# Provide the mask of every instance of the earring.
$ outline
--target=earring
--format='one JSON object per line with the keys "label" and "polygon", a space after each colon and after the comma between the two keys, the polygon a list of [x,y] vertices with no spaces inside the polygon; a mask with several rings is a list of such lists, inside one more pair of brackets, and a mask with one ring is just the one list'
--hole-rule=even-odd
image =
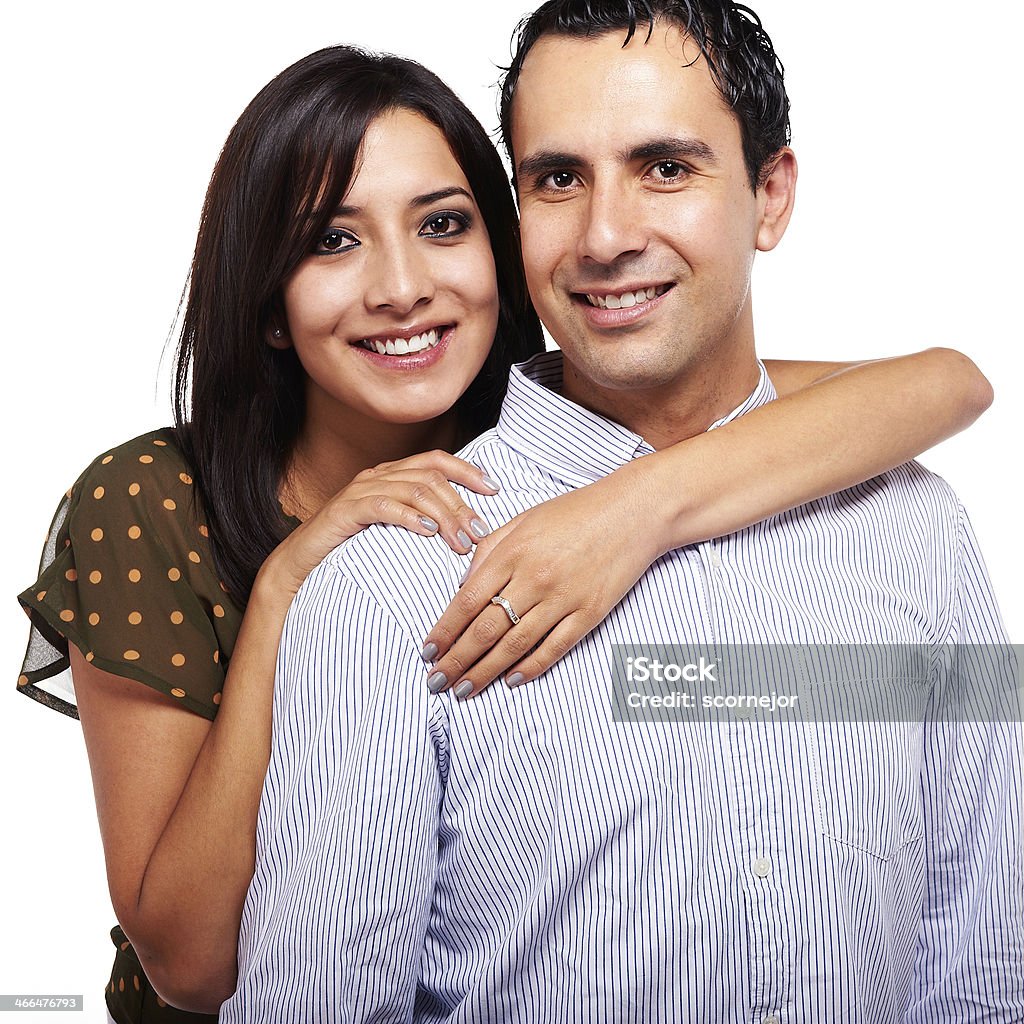
{"label": "earring", "polygon": [[283,332],[280,327],[276,327],[272,329],[272,334],[275,339],[279,339],[283,337]]}

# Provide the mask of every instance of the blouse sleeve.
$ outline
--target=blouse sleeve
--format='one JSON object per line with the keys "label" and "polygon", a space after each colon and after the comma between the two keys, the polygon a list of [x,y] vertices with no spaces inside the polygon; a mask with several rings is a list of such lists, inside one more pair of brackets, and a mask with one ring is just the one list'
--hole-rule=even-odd
{"label": "blouse sleeve", "polygon": [[214,569],[208,534],[187,468],[175,444],[173,430],[167,429],[140,437],[96,458],[60,503],[44,549],[39,579],[18,598],[32,620],[31,636],[18,688],[44,703],[77,718],[67,645],[73,643],[90,663],[107,672],[137,680],[208,719],[215,717],[228,661],[243,612],[230,600]]}

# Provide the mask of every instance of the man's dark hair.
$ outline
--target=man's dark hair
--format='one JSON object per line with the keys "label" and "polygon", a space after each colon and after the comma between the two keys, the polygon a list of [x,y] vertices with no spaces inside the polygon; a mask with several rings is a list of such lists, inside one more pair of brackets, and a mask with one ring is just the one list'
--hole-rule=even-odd
{"label": "man's dark hair", "polygon": [[698,46],[708,64],[714,83],[740,123],[744,156],[751,184],[755,191],[763,182],[773,156],[790,141],[789,101],[784,84],[784,69],[757,15],[747,7],[729,0],[550,0],[520,22],[515,34],[513,59],[501,82],[500,123],[502,138],[515,171],[515,159],[511,145],[513,101],[524,61],[535,42],[546,34],[585,38],[623,29],[625,47],[641,25],[647,25],[648,39],[657,19],[677,24]]}

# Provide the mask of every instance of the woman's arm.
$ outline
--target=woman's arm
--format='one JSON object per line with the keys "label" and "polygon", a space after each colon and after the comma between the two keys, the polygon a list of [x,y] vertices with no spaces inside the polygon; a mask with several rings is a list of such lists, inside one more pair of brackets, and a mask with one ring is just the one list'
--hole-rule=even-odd
{"label": "woman's arm", "polygon": [[[469,577],[426,639],[439,649],[433,672],[444,673],[452,687],[471,679],[473,696],[501,673],[512,686],[535,678],[558,660],[605,617],[655,559],[670,549],[728,534],[804,502],[854,485],[906,461],[971,424],[992,402],[992,387],[969,358],[951,349],[934,348],[916,354],[858,364],[783,362],[765,363],[781,397],[728,424],[627,464],[602,480],[528,510],[481,542]],[[512,628],[503,611],[489,604],[495,594],[506,595],[523,621]],[[595,550],[603,553],[601,573],[593,573]]]}
{"label": "woman's arm", "polygon": [[198,1012],[215,1012],[235,988],[238,933],[244,899],[254,868],[256,819],[270,750],[272,694],[278,644],[290,601],[310,571],[339,543],[372,522],[396,523],[424,535],[440,534],[456,551],[467,551],[477,516],[448,484],[449,478],[482,493],[494,492],[482,471],[440,451],[366,470],[310,520],[296,529],[266,560],[253,586],[224,684],[219,712],[212,723],[175,705],[171,699],[137,682],[96,669],[71,645],[71,662],[82,727],[90,760],[111,897],[119,922],[132,942],[154,987],[170,1004]]}

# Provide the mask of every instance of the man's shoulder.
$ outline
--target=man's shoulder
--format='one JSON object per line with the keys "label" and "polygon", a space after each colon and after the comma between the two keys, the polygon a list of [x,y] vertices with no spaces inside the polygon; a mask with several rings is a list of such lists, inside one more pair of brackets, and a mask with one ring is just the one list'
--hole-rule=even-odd
{"label": "man's shoulder", "polygon": [[[364,529],[330,552],[321,564],[318,571],[341,574],[407,628],[428,630],[458,589],[460,580],[470,563],[469,556],[458,555],[438,536],[426,537],[393,525],[375,524]],[[459,458],[492,472],[487,455],[502,446],[493,429],[481,435],[456,454]],[[472,507],[479,496],[461,487],[455,487]]]}
{"label": "man's shoulder", "polygon": [[[861,508],[867,513],[918,521],[930,520],[936,523],[954,524],[957,520],[960,501],[954,489],[940,476],[915,461],[910,461],[822,500],[828,506],[840,511]],[[820,507],[821,501],[810,504]]]}

